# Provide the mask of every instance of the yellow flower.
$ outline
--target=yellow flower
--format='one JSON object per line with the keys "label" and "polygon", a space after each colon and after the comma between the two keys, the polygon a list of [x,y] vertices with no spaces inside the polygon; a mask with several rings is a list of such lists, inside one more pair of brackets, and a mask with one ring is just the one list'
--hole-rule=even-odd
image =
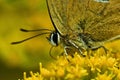
{"label": "yellow flower", "polygon": [[112,79],[116,76],[115,75],[111,73],[112,74],[108,74],[107,70],[104,74],[101,74],[99,73],[96,79],[97,80],[114,80]]}
{"label": "yellow flower", "polygon": [[26,73],[24,73],[24,80],[120,80],[120,78],[119,59],[114,56],[116,54],[108,52],[107,54],[103,55],[100,51],[96,51],[94,55],[90,55],[86,57],[80,56],[79,54],[75,53],[73,57],[69,56],[68,55],[66,59],[66,56],[59,56],[56,61],[53,62],[47,65],[49,66],[46,68],[42,67],[42,63],[40,63],[40,72],[38,73],[34,73],[30,72],[31,76],[31,77],[26,78]]}

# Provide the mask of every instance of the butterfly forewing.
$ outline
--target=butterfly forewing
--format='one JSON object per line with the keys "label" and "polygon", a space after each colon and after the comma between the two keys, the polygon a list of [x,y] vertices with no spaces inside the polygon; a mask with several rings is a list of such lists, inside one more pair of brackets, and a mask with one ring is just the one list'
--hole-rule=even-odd
{"label": "butterfly forewing", "polygon": [[88,24],[87,25],[84,31],[85,33],[89,34],[91,39],[98,42],[101,41],[111,40],[116,38],[120,38],[120,0],[109,0],[111,1],[107,4],[103,3],[89,2],[89,8],[87,9],[92,10],[88,13],[90,13],[92,17],[93,14],[93,18],[91,18],[91,21],[86,23]]}
{"label": "butterfly forewing", "polygon": [[62,34],[66,34],[67,31],[65,25],[66,27],[66,13],[67,15],[66,11],[67,9],[66,8],[66,4],[68,0],[47,0],[48,8],[50,15],[52,20],[55,25],[54,27],[57,28],[58,31]]}
{"label": "butterfly forewing", "polygon": [[48,6],[50,13],[52,19],[56,27],[60,33],[65,35],[66,34],[73,32],[81,32],[82,30],[80,26],[79,25],[80,20],[84,20],[83,19],[85,12],[86,7],[85,4],[89,1],[83,0],[47,0]]}

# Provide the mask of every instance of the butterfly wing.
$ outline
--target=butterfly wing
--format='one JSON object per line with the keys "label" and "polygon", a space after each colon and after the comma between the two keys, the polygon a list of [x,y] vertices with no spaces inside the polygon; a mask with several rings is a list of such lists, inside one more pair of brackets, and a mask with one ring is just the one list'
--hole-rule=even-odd
{"label": "butterfly wing", "polygon": [[85,6],[84,8],[83,4],[84,6],[85,2],[83,2],[87,0],[47,0],[48,6],[48,7],[50,14],[51,18],[57,29],[61,34],[65,34],[65,35],[72,32],[78,32],[76,31],[81,32],[82,30],[83,29],[79,26],[78,22],[79,23],[81,17],[83,17],[84,13]]}
{"label": "butterfly wing", "polygon": [[65,27],[64,27],[66,23],[66,2],[68,1],[64,0],[47,0],[48,10],[52,21],[55,28],[56,29],[62,34],[66,33],[67,31]]}
{"label": "butterfly wing", "polygon": [[[97,41],[97,42],[101,41],[105,42],[103,41],[118,39],[116,38],[120,38],[120,0],[110,0],[109,4],[100,3],[92,2],[89,3],[89,10],[92,10],[88,13],[92,15],[88,15],[90,16],[94,16],[93,19],[92,17],[90,22],[88,22],[87,26],[84,31],[84,33],[86,33],[90,35],[90,37],[93,41]],[[101,7],[100,9],[98,8]],[[89,21],[88,18],[87,20]]]}

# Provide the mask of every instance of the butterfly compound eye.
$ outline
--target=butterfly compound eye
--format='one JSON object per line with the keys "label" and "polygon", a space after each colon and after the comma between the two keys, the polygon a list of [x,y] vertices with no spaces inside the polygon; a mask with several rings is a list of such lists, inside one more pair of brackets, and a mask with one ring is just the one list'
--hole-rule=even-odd
{"label": "butterfly compound eye", "polygon": [[58,45],[60,42],[60,36],[58,32],[55,32],[51,33],[49,40],[52,45],[54,46],[58,46]]}

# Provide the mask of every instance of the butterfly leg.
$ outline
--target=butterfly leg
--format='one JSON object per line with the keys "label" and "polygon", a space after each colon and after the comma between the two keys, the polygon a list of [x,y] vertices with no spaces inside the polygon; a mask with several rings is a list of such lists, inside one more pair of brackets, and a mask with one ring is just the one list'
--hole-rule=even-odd
{"label": "butterfly leg", "polygon": [[66,45],[64,48],[64,53],[66,57],[66,58],[68,61],[69,63],[70,61],[68,57],[67,49],[69,49],[68,45],[67,47]]}
{"label": "butterfly leg", "polygon": [[108,50],[109,51],[106,47],[102,46],[101,45],[101,49],[102,47],[107,55]]}
{"label": "butterfly leg", "polygon": [[[82,48],[81,48],[75,44],[75,43],[70,40],[69,41],[71,44],[73,46],[77,49],[81,56],[82,55],[84,58],[85,56],[84,54],[83,56]],[[76,52],[77,52],[77,51],[76,50]]]}
{"label": "butterfly leg", "polygon": [[66,49],[70,47],[65,46],[64,49],[65,56],[68,56],[68,54],[66,50]]}
{"label": "butterfly leg", "polygon": [[94,51],[100,48],[103,48],[106,54],[107,54],[108,50],[109,51],[106,47],[103,46],[99,46],[99,47],[92,49],[90,49]]}

